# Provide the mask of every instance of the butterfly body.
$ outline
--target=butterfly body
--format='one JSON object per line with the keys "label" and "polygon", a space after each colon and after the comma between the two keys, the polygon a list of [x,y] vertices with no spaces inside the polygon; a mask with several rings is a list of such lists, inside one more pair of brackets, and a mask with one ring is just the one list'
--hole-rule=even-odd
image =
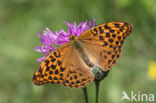
{"label": "butterfly body", "polygon": [[79,39],[79,38],[73,35],[71,35],[69,39],[74,47],[77,49],[80,54],[81,57],[79,58],[83,58],[82,59],[86,64],[87,66],[91,67],[93,68],[91,68],[93,73],[95,77],[95,78],[99,79],[103,78],[103,76],[105,72],[103,72],[101,68],[95,65],[94,64],[89,58],[87,54],[84,49],[84,48]]}
{"label": "butterfly body", "polygon": [[82,58],[82,59],[86,64],[87,65],[90,67],[93,67],[94,65],[90,60],[86,52],[85,51],[83,46],[78,37],[77,37],[73,35],[71,37],[70,35],[69,41],[70,39],[72,46],[73,44],[73,48],[74,46],[76,50],[77,49],[79,53],[80,58]]}
{"label": "butterfly body", "polygon": [[103,77],[102,75],[106,75],[107,73],[111,68],[116,63],[120,56],[122,44],[123,44],[125,38],[131,33],[132,29],[132,25],[128,23],[122,22],[109,22],[91,28],[91,29],[87,30],[84,32],[78,37],[71,35],[69,37],[70,42],[63,45],[54,51],[49,54],[41,63],[38,67],[34,74],[33,79],[33,83],[37,85],[48,84],[46,83],[58,84],[62,84],[71,88],[77,88],[84,87],[88,84],[92,82],[94,79],[99,78],[99,79]]}

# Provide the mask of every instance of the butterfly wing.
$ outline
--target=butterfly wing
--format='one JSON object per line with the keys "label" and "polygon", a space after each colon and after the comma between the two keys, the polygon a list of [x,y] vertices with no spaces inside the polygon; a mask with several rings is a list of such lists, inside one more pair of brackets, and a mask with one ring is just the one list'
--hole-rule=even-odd
{"label": "butterfly wing", "polygon": [[109,23],[102,24],[92,28],[86,31],[79,36],[79,38],[81,42],[86,50],[87,54],[89,54],[90,58],[94,64],[100,67],[105,71],[109,70],[117,61],[120,55],[121,51],[121,47],[123,43],[125,38],[132,32],[132,25],[128,23],[122,22],[107,22]]}
{"label": "butterfly wing", "polygon": [[69,43],[62,46],[48,55],[41,63],[35,72],[32,79],[33,83],[37,85],[40,85],[48,83],[59,84],[63,84],[66,86],[73,88],[85,87],[88,84],[93,80],[94,80],[94,77],[92,73],[91,68],[87,67],[83,61],[82,62],[80,55],[79,57],[79,52]]}
{"label": "butterfly wing", "polygon": [[69,60],[71,47],[68,43],[66,46],[63,46],[49,54],[40,64],[36,70],[33,76],[32,80],[34,84],[39,85],[45,84],[48,83],[63,83],[64,78],[65,79],[67,72],[68,71],[66,67]]}
{"label": "butterfly wing", "polygon": [[73,45],[72,52],[70,59],[70,62],[67,67],[69,68],[69,71],[68,72],[65,80],[64,83],[65,86],[70,86],[68,87],[75,88],[84,87],[88,84],[94,80],[94,76],[92,72],[92,68],[87,65],[82,58],[83,58],[78,50],[79,49],[76,49]]}

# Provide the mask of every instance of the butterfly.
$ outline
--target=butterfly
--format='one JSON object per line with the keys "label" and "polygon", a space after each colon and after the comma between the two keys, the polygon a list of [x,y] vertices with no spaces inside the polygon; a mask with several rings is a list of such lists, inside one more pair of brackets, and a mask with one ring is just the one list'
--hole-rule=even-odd
{"label": "butterfly", "polygon": [[102,69],[102,71],[106,71],[110,70],[113,65],[116,64],[120,56],[121,50],[122,45],[125,39],[132,31],[132,26],[130,23],[122,22],[108,22],[103,24],[93,27],[79,35],[78,37],[71,35],[69,37],[70,42],[67,43],[59,47],[54,51],[49,54],[40,64],[36,70],[33,76],[32,80],[34,84],[39,85],[50,83],[55,84],[62,84],[65,86],[72,88],[78,88],[88,86],[86,85],[90,83],[95,79],[95,75],[92,70],[93,66],[96,66]]}

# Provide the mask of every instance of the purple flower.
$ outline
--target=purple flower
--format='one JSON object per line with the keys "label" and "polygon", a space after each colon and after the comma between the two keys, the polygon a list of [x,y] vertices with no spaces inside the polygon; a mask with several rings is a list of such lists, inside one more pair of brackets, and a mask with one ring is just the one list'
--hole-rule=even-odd
{"label": "purple flower", "polygon": [[88,23],[88,21],[85,21],[81,23],[78,25],[77,26],[75,21],[74,24],[67,22],[64,23],[67,24],[68,28],[67,32],[66,32],[62,29],[58,32],[59,31],[55,31],[55,35],[49,28],[45,28],[47,29],[43,31],[43,34],[38,33],[38,35],[42,44],[44,45],[42,46],[38,46],[34,49],[35,51],[43,53],[44,55],[46,55],[41,58],[37,59],[37,61],[41,62],[47,55],[53,51],[59,46],[69,42],[69,35],[72,35],[70,34],[77,36],[77,38],[80,34],[88,29],[89,29],[94,26],[96,26],[96,22],[94,18],[94,22],[92,26],[91,21],[91,19]]}

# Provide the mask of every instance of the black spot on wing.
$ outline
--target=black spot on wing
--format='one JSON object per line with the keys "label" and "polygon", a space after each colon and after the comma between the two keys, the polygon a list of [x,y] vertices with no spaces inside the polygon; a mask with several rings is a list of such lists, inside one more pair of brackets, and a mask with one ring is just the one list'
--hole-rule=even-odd
{"label": "black spot on wing", "polygon": [[99,36],[99,39],[102,41],[105,39],[101,36]]}
{"label": "black spot on wing", "polygon": [[107,24],[103,26],[105,27],[103,28],[107,29],[111,29],[110,28]]}
{"label": "black spot on wing", "polygon": [[101,34],[105,32],[104,31],[101,27],[100,25],[99,27],[99,31]]}
{"label": "black spot on wing", "polygon": [[53,53],[56,58],[60,57],[61,55],[60,56],[60,51],[56,51]]}

